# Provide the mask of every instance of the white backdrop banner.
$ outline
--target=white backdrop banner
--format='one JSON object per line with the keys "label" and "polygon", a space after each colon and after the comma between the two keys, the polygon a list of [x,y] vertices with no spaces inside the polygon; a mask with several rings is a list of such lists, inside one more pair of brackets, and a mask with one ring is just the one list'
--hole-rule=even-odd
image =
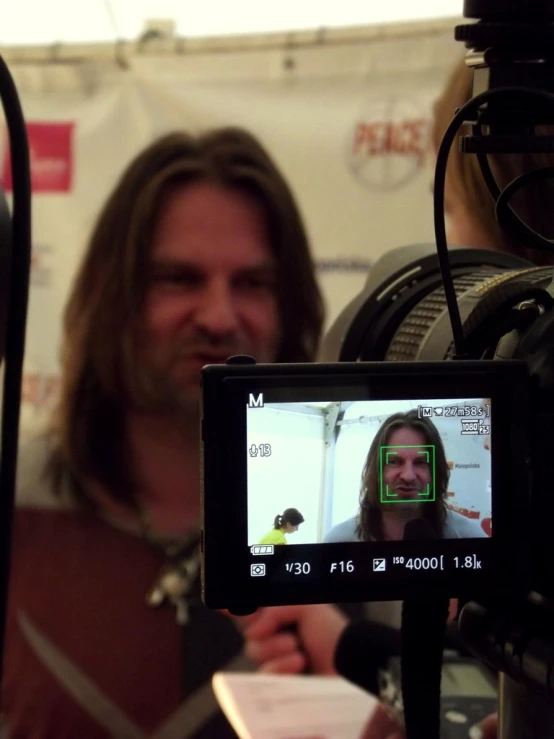
{"label": "white backdrop banner", "polygon": [[[156,136],[173,129],[198,130],[228,124],[244,126],[260,138],[290,182],[306,222],[328,310],[327,324],[359,292],[373,261],[394,246],[433,240],[429,135],[432,102],[461,51],[453,41],[451,25],[419,25],[383,28],[341,40],[340,35],[308,44],[252,43],[235,47],[165,53],[136,49],[123,66],[94,56],[67,55],[48,64],[18,59],[11,63],[27,117],[32,156],[34,249],[24,388],[23,426],[33,425],[49,410],[56,396],[61,314],[71,282],[96,214],[122,169],[136,153]],[[4,184],[10,185],[4,161]]]}

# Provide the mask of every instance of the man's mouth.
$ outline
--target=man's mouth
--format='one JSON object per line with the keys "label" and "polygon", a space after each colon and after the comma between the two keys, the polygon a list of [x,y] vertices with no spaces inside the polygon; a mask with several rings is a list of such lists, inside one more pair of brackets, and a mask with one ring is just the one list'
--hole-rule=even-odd
{"label": "man's mouth", "polygon": [[413,495],[417,495],[419,491],[418,488],[409,487],[403,486],[397,486],[395,489],[397,493],[407,496]]}
{"label": "man's mouth", "polygon": [[218,364],[225,363],[229,357],[236,353],[231,350],[226,352],[195,352],[187,355],[186,358],[188,358],[206,365],[211,364]]}

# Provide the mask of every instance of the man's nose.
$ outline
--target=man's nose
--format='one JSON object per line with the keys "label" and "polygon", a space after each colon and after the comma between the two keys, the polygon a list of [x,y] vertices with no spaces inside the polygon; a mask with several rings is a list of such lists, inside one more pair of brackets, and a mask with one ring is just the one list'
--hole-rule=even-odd
{"label": "man's nose", "polygon": [[401,475],[402,479],[407,482],[413,482],[416,478],[414,465],[409,461],[404,463],[402,468]]}
{"label": "man's nose", "polygon": [[215,336],[224,336],[235,333],[238,326],[238,318],[233,296],[232,287],[223,281],[214,281],[203,289],[198,298],[195,314],[195,320],[198,327]]}

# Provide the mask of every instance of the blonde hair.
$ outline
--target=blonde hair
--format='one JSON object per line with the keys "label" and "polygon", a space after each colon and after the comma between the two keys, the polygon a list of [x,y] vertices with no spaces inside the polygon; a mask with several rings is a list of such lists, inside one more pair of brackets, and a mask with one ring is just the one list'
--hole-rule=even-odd
{"label": "blonde hair", "polygon": [[[496,222],[494,203],[483,178],[476,155],[462,154],[455,142],[450,152],[447,170],[447,179],[454,194],[479,224],[497,249],[523,258],[537,265],[554,264],[554,254],[529,248],[510,237]],[[435,103],[432,136],[433,145],[437,152],[443,136],[457,109],[472,98],[472,73],[462,59],[454,69],[443,91]],[[554,186],[550,181],[543,180],[518,193],[511,202],[514,208],[522,220],[541,235],[551,238],[554,234],[554,220],[551,215],[554,204]],[[521,174],[545,167],[554,165],[554,154],[497,154],[489,155],[490,164],[499,184],[502,188]],[[465,124],[458,135],[470,135],[471,127]]]}

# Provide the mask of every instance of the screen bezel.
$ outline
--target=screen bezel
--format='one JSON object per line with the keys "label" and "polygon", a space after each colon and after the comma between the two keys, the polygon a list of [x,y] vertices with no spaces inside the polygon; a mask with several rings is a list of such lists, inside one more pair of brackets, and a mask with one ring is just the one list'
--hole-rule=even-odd
{"label": "screen bezel", "polygon": [[[528,370],[523,362],[465,362],[254,365],[226,365],[205,367],[202,373],[203,385],[202,433],[203,441],[203,573],[203,597],[208,606],[246,612],[262,605],[400,599],[424,593],[443,594],[451,597],[511,589],[523,584],[529,569],[527,518],[529,507],[529,430],[530,414]],[[493,537],[485,539],[306,545],[287,545],[287,556],[301,557],[303,548],[309,547],[312,558],[318,559],[313,548],[335,547],[334,558],[360,558],[360,547],[371,547],[371,556],[378,556],[385,546],[388,555],[420,556],[429,552],[429,544],[453,553],[466,541],[488,560],[486,572],[471,571],[410,573],[410,577],[397,577],[362,583],[356,578],[308,577],[293,581],[280,577],[254,578],[249,575],[250,554],[247,539],[247,444],[246,401],[250,393],[264,392],[270,403],[324,400],[405,400],[491,397],[491,476]]]}

